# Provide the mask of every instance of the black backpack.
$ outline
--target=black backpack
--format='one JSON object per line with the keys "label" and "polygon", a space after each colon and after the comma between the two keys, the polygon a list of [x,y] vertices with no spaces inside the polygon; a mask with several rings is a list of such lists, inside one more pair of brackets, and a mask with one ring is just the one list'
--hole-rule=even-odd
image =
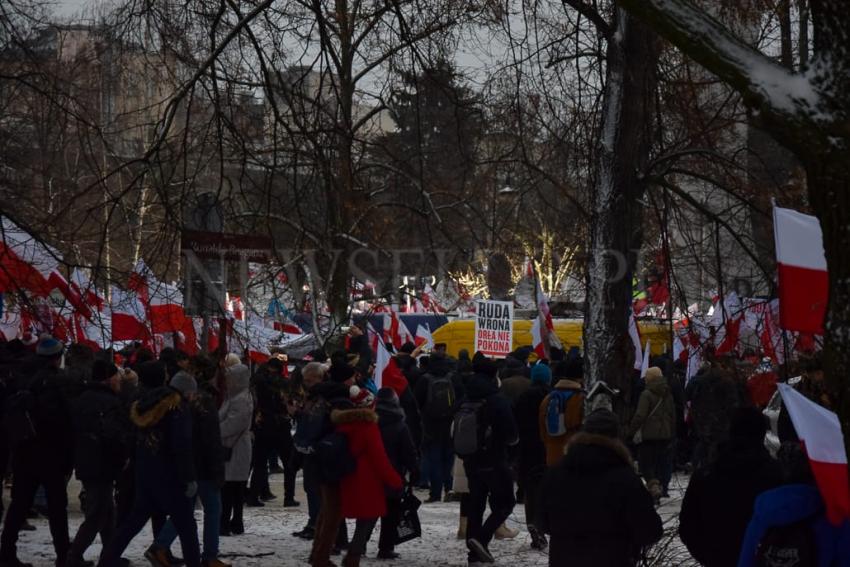
{"label": "black backpack", "polygon": [[761,540],[756,555],[755,566],[760,567],[805,567],[818,565],[817,541],[812,525],[812,517],[784,526],[776,526],[769,528]]}
{"label": "black backpack", "polygon": [[448,374],[443,376],[435,376],[429,377],[427,395],[424,411],[426,416],[435,420],[452,418],[454,414],[456,399],[456,395],[453,382],[451,375]]}
{"label": "black backpack", "polygon": [[342,432],[332,432],[321,438],[315,447],[315,452],[319,465],[320,475],[325,482],[333,484],[338,482],[356,470],[356,461],[350,451],[347,437]]}
{"label": "black backpack", "polygon": [[453,442],[455,454],[462,459],[473,457],[486,450],[492,432],[492,428],[488,421],[485,410],[486,406],[486,400],[463,401],[455,414],[452,426]]}

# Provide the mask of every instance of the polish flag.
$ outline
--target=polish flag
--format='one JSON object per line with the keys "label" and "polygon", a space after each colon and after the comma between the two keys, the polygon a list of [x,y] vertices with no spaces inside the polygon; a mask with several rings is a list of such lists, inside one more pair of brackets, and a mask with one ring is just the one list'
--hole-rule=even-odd
{"label": "polish flag", "polygon": [[88,276],[80,269],[76,268],[71,272],[70,281],[70,285],[82,299],[91,310],[102,311],[105,303],[102,297],[99,296],[96,289]]}
{"label": "polish flag", "polygon": [[415,343],[418,346],[425,343],[427,350],[433,350],[434,345],[434,341],[429,328],[426,326],[418,325],[416,334]]}
{"label": "polish flag", "polygon": [[427,312],[442,313],[446,311],[439,303],[436,298],[436,293],[433,289],[430,284],[425,284],[422,296],[422,302]]}
{"label": "polish flag", "polygon": [[629,334],[633,344],[635,356],[634,369],[639,371],[642,367],[643,361],[643,355],[639,330],[636,321],[633,310],[629,309]]}
{"label": "polish flag", "polygon": [[389,314],[384,314],[384,341],[392,344],[396,351],[400,349],[402,345],[408,342],[415,342],[415,337],[408,329],[397,313],[397,307],[394,305]]}
{"label": "polish flag", "polygon": [[83,300],[82,296],[75,290],[58,270],[53,270],[48,276],[47,281],[51,289],[58,289],[75,310],[84,317],[88,319],[92,317],[92,312]]}
{"label": "polish flag", "polygon": [[794,210],[774,207],[774,231],[776,246],[780,304],[780,320],[783,329],[796,331],[822,334],[828,299],[829,287],[827,265],[823,248],[822,233],[819,221],[816,217],[800,213]]}
{"label": "polish flag", "polygon": [[850,482],[848,482],[848,462],[840,423],[836,414],[811,401],[786,384],[779,384],[778,387],[795,429],[807,453],[814,476],[826,506],[827,517],[832,524],[837,526],[850,518]]}
{"label": "polish flag", "polygon": [[392,388],[400,398],[409,385],[407,380],[397,364],[395,358],[389,352],[383,343],[379,342],[377,350],[373,380],[377,389],[384,387]]}
{"label": "polish flag", "polygon": [[716,355],[722,355],[734,351],[738,344],[741,324],[745,316],[745,311],[742,303],[736,292],[730,292],[724,297],[722,303],[715,304],[710,325],[715,328],[714,343]]}
{"label": "polish flag", "polygon": [[539,360],[540,359],[546,359],[547,357],[545,352],[545,348],[542,335],[541,324],[540,318],[535,318],[532,323],[531,331],[532,337],[532,346]]}
{"label": "polish flag", "polygon": [[135,340],[150,341],[151,337],[149,330],[144,323],[146,315],[144,306],[136,293],[130,290],[125,291],[113,286],[112,291],[111,319],[112,325],[112,340],[116,341],[127,340]]}
{"label": "polish flag", "polygon": [[378,345],[382,343],[380,337],[375,329],[371,323],[367,322],[367,337],[369,345],[373,355],[376,355],[378,351]]}
{"label": "polish flag", "polygon": [[61,257],[59,252],[36,239],[4,216],[0,216],[0,291],[25,290],[44,297],[49,294],[53,287],[48,281],[50,274],[58,270]]}
{"label": "polish flag", "polygon": [[537,287],[538,317],[543,324],[541,327],[542,335],[550,347],[557,348],[563,350],[563,346],[554,329],[553,319],[549,308],[547,295],[545,294],[538,279],[536,283]]}

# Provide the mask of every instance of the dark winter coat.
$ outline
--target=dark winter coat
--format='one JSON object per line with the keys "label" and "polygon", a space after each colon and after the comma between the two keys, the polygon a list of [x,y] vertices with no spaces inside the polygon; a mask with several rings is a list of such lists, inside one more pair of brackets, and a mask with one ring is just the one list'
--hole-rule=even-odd
{"label": "dark winter coat", "polygon": [[637,408],[631,422],[629,436],[633,436],[639,429],[642,433],[642,438],[646,441],[668,441],[673,439],[675,435],[676,419],[676,411],[674,399],[666,378],[661,376],[657,378],[649,378],[643,391],[640,396]]}
{"label": "dark winter coat", "polygon": [[225,466],[219,418],[215,395],[213,392],[206,391],[202,388],[190,405],[193,422],[193,449],[197,479],[223,485],[225,478]]}
{"label": "dark winter coat", "polygon": [[399,491],[402,487],[402,479],[393,467],[385,451],[378,425],[378,415],[371,409],[365,408],[339,409],[331,411],[331,420],[337,430],[346,436],[350,452],[356,463],[356,471],[340,480],[341,509],[343,517],[359,519],[375,519],[386,515],[385,488]]}
{"label": "dark winter coat", "polygon": [[386,454],[398,474],[403,477],[409,472],[412,478],[418,477],[419,467],[416,448],[409,430],[405,422],[404,412],[397,403],[382,401],[376,405],[376,412],[379,418],[378,424]]}
{"label": "dark winter coat", "polygon": [[540,383],[535,383],[524,393],[520,396],[513,408],[515,419],[517,424],[519,440],[519,473],[523,475],[537,468],[546,468],[546,450],[541,436],[539,424],[539,410],[544,398],[548,395],[550,388]]}
{"label": "dark winter coat", "polygon": [[[432,356],[428,365],[428,372],[421,377],[417,384],[415,392],[415,400],[421,412],[423,443],[451,443],[451,428],[453,419],[449,417],[444,419],[436,419],[429,416],[427,406],[430,383],[438,377],[450,376],[455,393],[455,400],[463,399],[464,385],[459,375],[453,369],[451,361],[443,356]],[[403,403],[402,408],[408,411]]]}
{"label": "dark winter coat", "polygon": [[464,459],[465,469],[487,470],[507,466],[509,459],[509,448],[517,445],[519,441],[518,430],[510,402],[500,392],[495,378],[482,374],[474,374],[467,382],[466,399],[470,401],[485,401],[484,406],[478,411],[484,427],[490,428],[490,434],[485,446],[476,454]]}
{"label": "dark winter coat", "polygon": [[540,492],[538,527],[550,535],[549,565],[553,567],[623,567],[635,565],[640,549],[659,540],[663,532],[661,519],[655,511],[651,497],[636,473],[629,452],[620,441],[608,437],[580,432],[573,436],[567,449],[567,453],[558,464],[547,471]]}
{"label": "dark winter coat", "polygon": [[254,375],[251,382],[255,400],[253,432],[256,436],[268,439],[273,443],[282,437],[284,429],[292,426],[287,412],[283,395],[285,384],[283,377],[272,373],[264,365]]}
{"label": "dark winter coat", "polygon": [[81,395],[72,402],[72,416],[75,439],[75,475],[80,481],[107,483],[116,480],[119,476],[130,455],[132,439],[131,427],[125,407],[120,398],[107,384],[92,384],[87,386]]}
{"label": "dark winter coat", "polygon": [[729,567],[737,564],[746,527],[753,513],[754,502],[759,494],[779,485],[781,481],[781,470],[760,442],[746,442],[733,439],[721,445],[717,460],[713,465],[698,471],[691,478],[683,500],[680,514],[679,535],[693,557],[707,567]]}
{"label": "dark winter coat", "polygon": [[691,380],[686,389],[686,398],[691,404],[691,413],[693,426],[696,434],[699,439],[709,443],[718,443],[728,439],[729,430],[732,412],[741,405],[741,401],[738,388],[730,377],[721,375],[718,371],[712,369],[700,373]]}
{"label": "dark winter coat", "polygon": [[[28,393],[31,417],[36,434],[34,439],[14,448],[12,457],[17,466],[25,469],[50,470],[60,472],[65,475],[70,475],[74,464],[74,435],[70,404],[72,386],[63,370],[49,366],[45,366],[42,360],[36,360],[36,370],[23,380],[23,390]],[[9,403],[13,402],[14,398],[10,398]]]}
{"label": "dark winter coat", "polygon": [[180,490],[187,484],[197,480],[192,441],[192,419],[188,404],[177,391],[167,386],[144,391],[131,408],[130,419],[137,429],[136,452],[136,471],[137,479],[156,490],[171,494],[180,494]]}
{"label": "dark winter coat", "polygon": [[501,380],[500,391],[508,400],[512,405],[516,403],[522,394],[528,390],[531,386],[531,382],[530,378],[522,374],[515,374]]}

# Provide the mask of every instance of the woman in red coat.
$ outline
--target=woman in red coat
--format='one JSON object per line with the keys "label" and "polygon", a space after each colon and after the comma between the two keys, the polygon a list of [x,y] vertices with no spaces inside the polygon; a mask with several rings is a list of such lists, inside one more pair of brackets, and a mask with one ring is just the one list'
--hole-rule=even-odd
{"label": "woman in red coat", "polygon": [[366,390],[353,385],[350,390],[350,398],[354,407],[350,409],[337,409],[332,411],[331,418],[337,430],[345,435],[348,441],[349,449],[356,462],[356,470],[340,482],[341,505],[343,517],[361,520],[371,520],[371,522],[358,522],[346,556],[343,562],[343,567],[357,567],[364,552],[368,538],[375,520],[386,514],[385,488],[400,490],[402,486],[402,480],[387,457],[378,425],[378,417],[374,409],[374,397]]}

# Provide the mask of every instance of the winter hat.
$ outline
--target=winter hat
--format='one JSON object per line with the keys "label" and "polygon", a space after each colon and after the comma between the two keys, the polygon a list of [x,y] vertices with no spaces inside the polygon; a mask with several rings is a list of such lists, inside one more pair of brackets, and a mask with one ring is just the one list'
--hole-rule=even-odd
{"label": "winter hat", "polygon": [[539,383],[547,385],[551,385],[552,373],[548,365],[540,363],[538,363],[531,367],[531,383]]}
{"label": "winter hat", "polygon": [[416,346],[413,342],[409,342],[404,343],[399,350],[399,353],[411,354],[415,350]]}
{"label": "winter hat", "polygon": [[193,376],[184,371],[178,371],[171,380],[169,385],[174,389],[180,392],[184,396],[189,394],[196,393],[198,389],[197,382]]}
{"label": "winter hat", "polygon": [[229,368],[236,365],[242,363],[238,355],[234,353],[228,353],[224,360],[224,367]]}
{"label": "winter hat", "polygon": [[753,441],[758,443],[762,442],[767,430],[767,423],[766,418],[758,409],[745,407],[737,409],[732,413],[730,427],[730,438],[735,439],[744,439]]}
{"label": "winter hat", "polygon": [[328,373],[329,377],[332,382],[342,383],[347,381],[353,377],[355,369],[346,364],[333,364],[330,368]]}
{"label": "winter hat", "polygon": [[138,365],[137,372],[139,378],[139,382],[147,388],[157,388],[163,386],[166,380],[166,369],[165,364],[159,361],[148,361]]}
{"label": "winter hat", "polygon": [[645,377],[646,382],[655,381],[663,379],[663,372],[658,366],[654,366],[649,368],[648,367]]}
{"label": "winter hat", "polygon": [[473,356],[472,365],[473,371],[476,373],[483,374],[490,377],[495,377],[498,370],[496,365],[493,360],[487,357],[479,351]]}
{"label": "winter hat", "polygon": [[375,398],[367,389],[352,385],[349,390],[349,398],[356,407],[372,407],[375,402]]}
{"label": "winter hat", "polygon": [[38,356],[51,357],[59,355],[64,351],[64,343],[48,335],[39,339],[36,348],[36,353]]}
{"label": "winter hat", "polygon": [[583,428],[586,433],[601,435],[614,438],[617,438],[619,434],[619,422],[617,417],[614,413],[607,409],[597,409],[590,414],[585,420]]}
{"label": "winter hat", "polygon": [[97,383],[103,382],[109,379],[118,372],[118,368],[113,363],[99,359],[94,361],[91,373],[91,381]]}

